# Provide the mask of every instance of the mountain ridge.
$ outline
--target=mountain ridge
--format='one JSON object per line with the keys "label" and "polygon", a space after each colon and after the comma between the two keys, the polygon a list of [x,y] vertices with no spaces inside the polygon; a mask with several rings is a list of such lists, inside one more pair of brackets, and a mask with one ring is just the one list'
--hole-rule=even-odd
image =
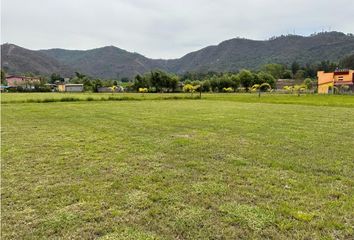
{"label": "mountain ridge", "polygon": [[[257,69],[264,64],[271,63],[290,64],[294,61],[304,64],[325,61],[338,61],[343,57],[354,53],[354,35],[337,32],[326,32],[307,36],[291,35],[275,37],[267,40],[254,40],[242,38],[234,38],[223,41],[216,45],[208,46],[175,59],[152,59],[135,52],[130,52],[114,46],[108,46],[86,50],[70,50],[57,48],[38,50],[29,50],[12,44],[1,44],[2,67],[6,67],[9,73],[20,73],[26,70],[46,75],[55,72],[64,75],[72,74],[77,71],[96,77],[107,79],[111,78],[132,77],[137,74],[141,74],[155,69],[159,69],[179,74],[187,72],[201,72],[214,71],[218,72],[237,71],[244,68]],[[16,54],[10,54],[16,48]],[[8,50],[11,45],[12,51]]]}

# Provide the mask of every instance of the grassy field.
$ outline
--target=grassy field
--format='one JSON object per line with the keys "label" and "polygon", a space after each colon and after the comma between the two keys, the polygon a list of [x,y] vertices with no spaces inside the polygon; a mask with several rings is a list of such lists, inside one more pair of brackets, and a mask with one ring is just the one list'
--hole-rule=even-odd
{"label": "grassy field", "polygon": [[[61,97],[61,94],[2,94],[2,101],[2,142],[1,185],[2,191],[2,239],[246,239],[352,239],[354,234],[354,147],[354,96],[309,96],[269,95],[258,98],[255,94],[207,94],[200,100],[92,101],[39,103],[19,103],[28,99]],[[144,99],[157,98],[152,94],[147,94]],[[80,94],[75,97],[88,98],[87,94]],[[130,95],[134,98],[141,98],[140,94]],[[89,94],[98,98],[102,95]]]}
{"label": "grassy field", "polygon": [[[172,98],[190,98],[199,96],[199,92],[192,95],[188,93],[166,93],[162,94],[150,93],[145,94],[131,93],[113,93],[115,94],[107,93],[14,93],[8,94],[6,93],[1,95],[1,99],[2,103],[30,103],[38,101],[42,101],[47,102],[64,100],[85,101],[105,101],[111,98],[118,100],[164,100],[168,100]],[[202,99],[205,100],[231,101],[251,103],[274,103],[291,104],[306,105],[327,106],[350,107],[354,107],[354,97],[349,95],[315,95],[311,94],[298,96],[295,94],[281,94],[263,93],[260,98],[255,93],[251,94],[247,93],[239,94],[241,93],[218,93],[220,94],[202,93]]]}

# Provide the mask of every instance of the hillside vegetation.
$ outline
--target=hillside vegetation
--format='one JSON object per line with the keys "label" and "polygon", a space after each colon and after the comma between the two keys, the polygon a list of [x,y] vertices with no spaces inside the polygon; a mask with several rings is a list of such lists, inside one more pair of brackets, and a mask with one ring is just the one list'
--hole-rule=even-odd
{"label": "hillside vegetation", "polygon": [[337,62],[343,57],[354,53],[354,35],[335,32],[326,32],[306,37],[293,35],[279,37],[264,41],[258,41],[238,38],[225,41],[215,46],[209,46],[198,51],[189,53],[178,59],[164,60],[147,58],[137,53],[133,53],[111,46],[83,51],[74,50],[54,49],[35,51],[27,50],[11,44],[2,45],[2,67],[7,69],[9,73],[33,72],[47,75],[54,72],[64,75],[72,74],[77,71],[99,78],[111,78],[132,77],[137,74],[142,74],[155,69],[159,69],[173,73],[198,72],[206,72],[211,71],[222,72],[237,71],[244,68],[251,69],[257,69],[267,63],[290,64],[295,61],[301,64],[329,61]]}
{"label": "hillside vegetation", "polygon": [[63,62],[54,58],[49,57],[45,54],[38,51],[29,50],[12,44],[2,44],[1,47],[1,68],[5,70],[9,74],[19,74],[32,73],[36,75],[49,75],[53,73],[60,73],[65,76],[69,76],[73,74],[75,69],[70,67]]}

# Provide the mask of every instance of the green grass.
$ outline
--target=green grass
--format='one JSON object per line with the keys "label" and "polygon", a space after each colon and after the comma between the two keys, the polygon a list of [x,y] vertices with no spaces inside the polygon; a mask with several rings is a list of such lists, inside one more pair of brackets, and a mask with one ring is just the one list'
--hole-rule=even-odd
{"label": "green grass", "polygon": [[[203,100],[127,101],[89,101],[42,103],[12,103],[8,101],[41,97],[48,98],[48,94],[3,94],[2,99],[9,102],[2,105],[2,162],[1,166],[2,194],[2,239],[268,239],[349,239],[353,237],[354,201],[354,148],[354,121],[353,96],[262,96],[260,101],[255,95],[215,94],[206,95]],[[95,94],[70,95],[66,97],[96,98]],[[140,98],[140,94],[123,95]],[[154,98],[153,93],[145,98]]]}
{"label": "green grass", "polygon": [[195,94],[194,95],[188,94],[149,94],[127,93],[121,93],[117,94],[105,93],[9,93],[11,94],[5,93],[7,94],[2,94],[1,102],[4,104],[21,103],[40,103],[63,102],[91,101],[131,101],[154,100],[168,100],[191,99],[200,99],[199,95]]}
{"label": "green grass", "polygon": [[[142,94],[134,93],[113,93],[115,94],[107,93],[6,93],[1,95],[1,100],[3,104],[12,103],[37,103],[73,101],[104,101],[149,100],[165,100],[198,98],[199,92],[192,95],[188,93],[163,93],[165,94],[153,93]],[[312,94],[297,96],[297,94],[281,94],[263,93],[260,98],[259,98],[257,93],[249,94],[251,93],[218,93],[220,94],[202,93],[202,99],[207,100],[230,101],[252,103],[268,103],[291,104],[325,106],[350,107],[354,107],[354,97],[349,95],[316,95]]]}

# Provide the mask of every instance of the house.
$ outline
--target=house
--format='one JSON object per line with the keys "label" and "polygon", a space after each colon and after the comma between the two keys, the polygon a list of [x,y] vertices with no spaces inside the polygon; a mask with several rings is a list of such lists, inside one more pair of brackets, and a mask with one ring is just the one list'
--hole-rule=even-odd
{"label": "house", "polygon": [[20,86],[26,88],[34,88],[34,84],[35,85],[40,83],[40,79],[35,77],[18,76],[14,75],[8,75],[10,76],[6,76],[6,80],[8,88],[9,87],[16,87]]}
{"label": "house", "polygon": [[59,93],[60,92],[83,92],[84,88],[83,84],[66,84],[62,83],[57,85]]}
{"label": "house", "polygon": [[340,88],[341,86],[346,85],[348,86],[351,91],[354,91],[354,70],[344,69],[340,70],[338,69],[333,72],[329,72],[327,73],[323,71],[318,71],[317,75],[318,79],[318,93],[331,93],[334,86],[335,87]]}
{"label": "house", "polygon": [[5,86],[1,85],[0,87],[0,91],[3,92],[9,87],[7,86]]}

